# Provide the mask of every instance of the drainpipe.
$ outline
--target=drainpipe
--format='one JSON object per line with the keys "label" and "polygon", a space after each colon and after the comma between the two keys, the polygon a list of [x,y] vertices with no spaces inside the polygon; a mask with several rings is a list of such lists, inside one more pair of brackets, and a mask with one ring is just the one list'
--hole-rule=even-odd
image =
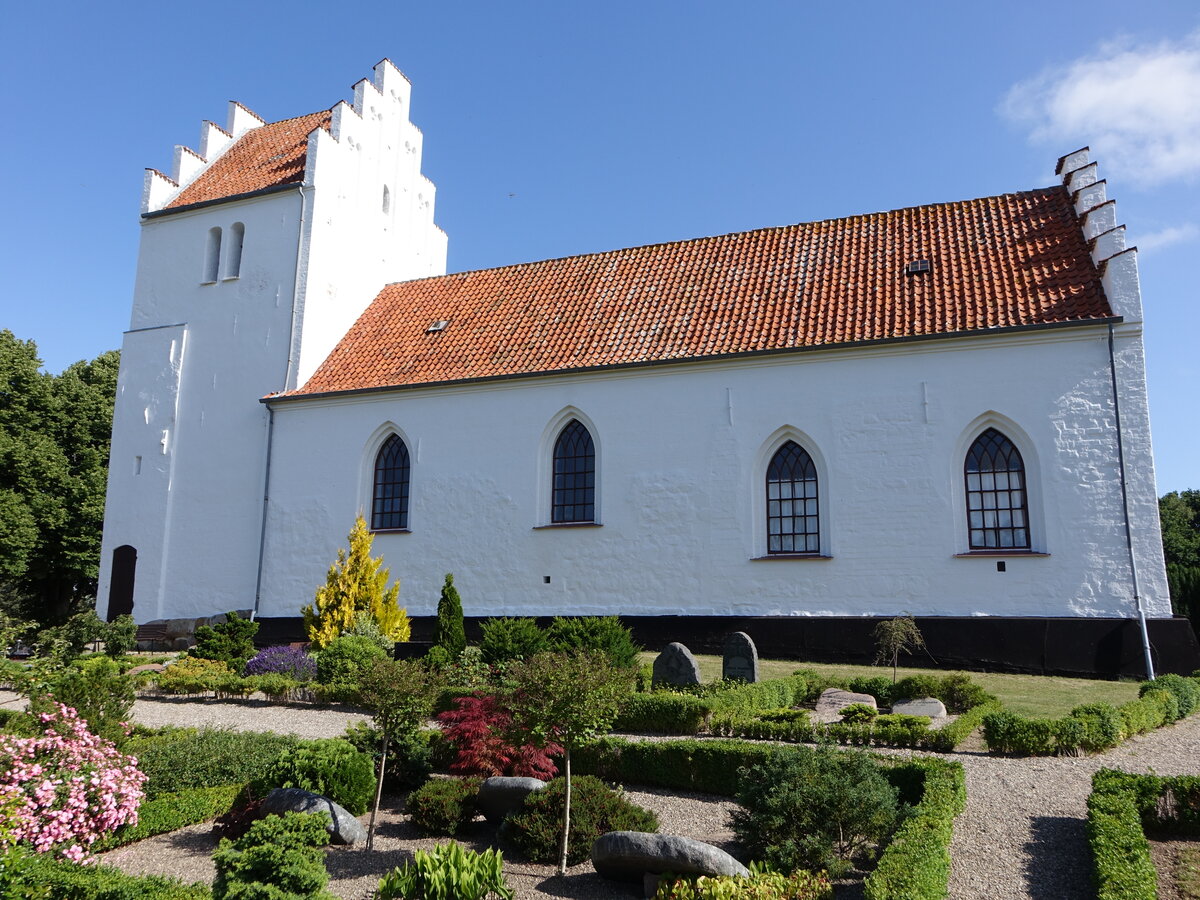
{"label": "drainpipe", "polygon": [[1108,323],[1108,347],[1113,397],[1120,483],[1125,532],[1134,599],[1141,634],[1147,678],[1153,680],[1155,677],[1145,612],[1139,588],[1139,582],[1133,544],[1128,500],[1126,470],[1124,455],[1114,344],[1114,325]]}
{"label": "drainpipe", "polygon": [[254,604],[250,620],[256,621],[260,605],[267,522],[269,498],[273,435],[274,408],[267,404],[268,417],[263,506],[261,519]]}

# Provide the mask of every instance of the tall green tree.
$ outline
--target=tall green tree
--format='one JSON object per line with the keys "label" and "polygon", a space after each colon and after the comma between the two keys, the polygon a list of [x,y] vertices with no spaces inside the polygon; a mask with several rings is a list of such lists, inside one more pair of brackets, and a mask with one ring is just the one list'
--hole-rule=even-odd
{"label": "tall green tree", "polygon": [[466,646],[464,616],[460,597],[453,581],[453,574],[446,573],[438,605],[434,639],[434,645],[444,648],[452,660],[456,660]]}
{"label": "tall green tree", "polygon": [[1200,629],[1200,490],[1186,490],[1178,492],[1169,492],[1159,499],[1163,545],[1173,612],[1190,617],[1193,627]]}
{"label": "tall green tree", "polygon": [[17,599],[15,613],[50,624],[60,623],[95,597],[112,417],[120,355],[114,350],[92,360],[77,362],[57,376],[42,372],[35,342],[18,340],[10,330],[0,331],[0,534],[0,578],[4,596]]}

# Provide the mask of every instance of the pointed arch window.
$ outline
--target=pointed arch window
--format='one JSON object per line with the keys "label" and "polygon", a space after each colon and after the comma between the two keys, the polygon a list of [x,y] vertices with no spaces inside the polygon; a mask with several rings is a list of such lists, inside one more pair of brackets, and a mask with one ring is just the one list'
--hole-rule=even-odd
{"label": "pointed arch window", "polygon": [[392,434],[384,443],[376,456],[372,508],[372,530],[379,531],[407,529],[410,482],[410,462],[408,450],[403,441],[398,435]]}
{"label": "pointed arch window", "polygon": [[766,476],[767,518],[767,550],[769,555],[786,554],[820,554],[820,542],[817,470],[810,454],[794,441],[789,440],[778,449],[769,463]]}
{"label": "pointed arch window", "polygon": [[1030,549],[1030,542],[1026,471],[1020,452],[1010,439],[995,428],[988,428],[976,439],[967,452],[964,468],[970,550]]}
{"label": "pointed arch window", "polygon": [[554,444],[551,523],[590,523],[595,521],[595,454],[593,440],[587,428],[576,419],[572,419],[564,427]]}

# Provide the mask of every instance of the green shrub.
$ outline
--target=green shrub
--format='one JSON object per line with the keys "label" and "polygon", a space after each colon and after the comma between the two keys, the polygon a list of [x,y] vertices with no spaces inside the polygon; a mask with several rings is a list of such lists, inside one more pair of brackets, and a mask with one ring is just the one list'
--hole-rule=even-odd
{"label": "green shrub", "polygon": [[633,642],[631,631],[621,623],[617,616],[601,617],[555,617],[547,631],[547,649],[556,652],[572,653],[577,652],[598,652],[606,654],[615,666],[623,668],[632,668],[637,666],[637,655],[641,648]]}
{"label": "green shrub", "polygon": [[[575,865],[588,859],[592,845],[600,835],[612,831],[630,831],[657,832],[658,824],[655,814],[631,803],[619,792],[609,787],[594,776],[578,775],[572,777],[572,793],[568,864]],[[557,863],[563,817],[565,793],[565,778],[554,778],[544,789],[528,794],[523,809],[505,819],[505,834],[534,862]]]}
{"label": "green shrub", "polygon": [[453,836],[474,819],[477,813],[476,800],[482,780],[478,778],[466,778],[432,779],[410,794],[407,801],[407,811],[415,825],[430,834]]}
{"label": "green shrub", "polygon": [[[326,648],[317,653],[317,680],[321,684],[342,692],[356,693],[359,678],[379,660],[388,658],[386,652],[370,639],[359,635],[345,635],[333,639]],[[349,699],[344,695],[338,699]]]}
{"label": "green shrub", "polygon": [[137,626],[132,616],[128,614],[123,614],[106,624],[102,638],[105,644],[105,654],[115,660],[133,650],[137,643],[136,638]]}
{"label": "green shrub", "polygon": [[942,678],[938,693],[934,695],[943,702],[950,713],[962,713],[988,704],[999,705],[998,698],[973,681],[966,674],[953,674]]}
{"label": "green shrub", "polygon": [[250,790],[255,796],[264,796],[271,790],[277,788],[297,788],[325,796],[342,806],[355,816],[365,813],[374,797],[376,780],[372,757],[358,750],[346,740],[340,739],[299,740],[292,749],[274,760],[265,771],[251,781]]}
{"label": "green shrub", "polygon": [[545,650],[547,641],[546,633],[539,627],[534,618],[511,618],[503,617],[485,620],[481,625],[482,636],[480,647],[485,661],[493,665],[527,658]]}
{"label": "green shrub", "polygon": [[1185,717],[1195,711],[1200,703],[1200,689],[1194,680],[1175,674],[1164,674],[1150,681],[1143,682],[1139,691],[1139,696],[1143,696],[1149,691],[1157,689],[1166,690],[1175,697],[1178,705],[1177,719]]}
{"label": "green shrub", "polygon": [[132,678],[120,674],[118,665],[108,658],[102,656],[80,661],[61,671],[48,682],[48,690],[31,692],[29,710],[34,715],[51,712],[58,703],[74,708],[82,719],[87,720],[89,731],[119,745],[124,744],[126,737],[125,724],[130,717],[135,697]]}
{"label": "green shrub", "polygon": [[377,893],[378,900],[477,900],[494,897],[504,900],[513,900],[514,895],[503,876],[503,857],[499,851],[489,849],[480,854],[470,850],[465,850],[456,842],[437,845],[431,852],[416,849],[412,862],[392,870],[381,879]]}
{"label": "green shrub", "polygon": [[18,880],[4,896],[18,898],[45,896],[73,900],[210,900],[212,893],[206,884],[185,884],[177,880],[158,876],[137,876],[129,875],[116,868],[100,864],[83,865],[59,859],[46,854],[31,854],[24,858]]}
{"label": "green shrub", "polygon": [[187,826],[208,821],[229,812],[245,786],[236,784],[222,786],[190,789],[176,794],[166,794],[142,803],[138,810],[137,824],[122,826],[110,835],[102,837],[92,848],[96,853],[139,841],[160,834],[172,832]]}
{"label": "green shrub", "polygon": [[918,675],[908,676],[896,682],[891,693],[891,699],[893,703],[898,701],[926,697],[938,697],[942,693],[943,681],[941,677],[930,674],[920,674]]}
{"label": "green shrub", "polygon": [[394,651],[396,640],[385,633],[377,620],[371,614],[361,613],[356,615],[349,627],[343,630],[342,635],[363,637],[374,643],[390,657]]}
{"label": "green shrub", "polygon": [[281,817],[270,815],[252,824],[246,834],[234,841],[223,838],[212,858],[217,869],[212,892],[213,900],[295,900],[300,897],[321,900],[333,897],[325,889],[329,877],[325,867],[323,848],[328,842],[329,817],[324,813],[316,814],[289,813]]}
{"label": "green shrub", "polygon": [[874,847],[888,838],[899,816],[897,792],[867,755],[821,747],[814,750],[799,748],[777,753],[758,765],[742,770],[737,800],[741,807],[730,815],[731,827],[741,843],[753,856],[780,870],[824,869],[838,875],[854,860],[870,856]]}
{"label": "green shrub", "polygon": [[573,771],[594,775],[605,780],[625,784],[638,784],[732,796],[737,792],[739,768],[760,763],[780,749],[770,745],[718,739],[651,742],[636,742],[610,737],[572,752]]}
{"label": "green shrub", "polygon": [[884,676],[861,676],[852,679],[848,682],[847,686],[850,691],[869,695],[875,698],[878,706],[890,706],[892,702],[893,690],[894,685],[891,679]]}
{"label": "green shrub", "polygon": [[195,646],[188,652],[191,657],[224,662],[231,671],[242,672],[247,661],[256,654],[253,639],[260,627],[258,622],[242,619],[235,611],[229,611],[226,615],[226,621],[212,626],[202,626],[196,629],[195,638]]}
{"label": "green shrub", "polygon": [[757,714],[756,718],[766,722],[773,722],[793,724],[798,723],[810,723],[811,713],[805,709],[796,709],[786,708],[777,710],[765,710]]}
{"label": "green shrub", "polygon": [[457,658],[466,647],[466,641],[463,611],[460,597],[454,585],[452,574],[446,573],[438,605],[434,636],[434,645],[443,648],[452,660]]}
{"label": "green shrub", "polygon": [[199,694],[213,690],[216,679],[220,676],[229,674],[231,670],[225,662],[195,657],[183,657],[170,665],[158,674],[157,683],[160,690],[173,694]]}
{"label": "green shrub", "polygon": [[876,708],[864,703],[853,703],[841,710],[841,721],[848,724],[866,724],[872,722],[879,714]]}
{"label": "green shrub", "polygon": [[260,676],[244,677],[234,672],[227,672],[213,677],[209,683],[217,699],[245,699],[260,689]]}
{"label": "green shrub", "polygon": [[663,879],[653,900],[832,900],[834,894],[832,885],[825,873],[815,874],[801,869],[788,875],[767,870],[752,863],[750,876],[701,876],[697,878]]}
{"label": "green shrub", "polygon": [[[384,791],[391,793],[398,793],[416,788],[424,784],[436,768],[448,766],[454,754],[444,747],[445,741],[439,731],[421,731],[414,734],[397,734],[390,738],[384,781]],[[361,721],[348,725],[343,738],[360,751],[371,756],[377,773],[381,747],[382,731],[372,723]]]}
{"label": "green shrub", "polygon": [[1052,755],[1056,749],[1056,719],[1026,719],[1007,711],[995,711],[985,716],[983,720],[983,737],[990,751],[994,753],[1021,756],[1031,756]]}
{"label": "green shrub", "polygon": [[[301,690],[301,682],[281,673],[267,673],[253,677],[257,680],[257,690],[261,691],[271,702],[282,703],[295,699]],[[251,681],[248,677],[245,681]]]}
{"label": "green shrub", "polygon": [[299,738],[266,732],[235,732],[231,730],[206,728],[201,730],[178,729],[147,737],[135,736],[127,744],[125,750],[138,758],[138,767],[149,777],[145,788],[148,800],[193,789],[247,783],[264,772],[280,757],[297,746]]}
{"label": "green shrub", "polygon": [[1099,752],[1117,746],[1124,736],[1122,715],[1116,708],[1106,703],[1094,703],[1078,706],[1071,710],[1069,717],[1080,722],[1082,727],[1082,734],[1078,745],[1087,752]]}
{"label": "green shrub", "polygon": [[804,674],[796,674],[788,677],[740,685],[720,692],[712,696],[714,713],[745,713],[766,709],[789,708],[810,699],[810,687],[813,683],[809,676]]}
{"label": "green shrub", "polygon": [[711,713],[711,702],[698,697],[666,692],[633,693],[625,702],[613,726],[613,730],[622,732],[685,735],[697,734]]}

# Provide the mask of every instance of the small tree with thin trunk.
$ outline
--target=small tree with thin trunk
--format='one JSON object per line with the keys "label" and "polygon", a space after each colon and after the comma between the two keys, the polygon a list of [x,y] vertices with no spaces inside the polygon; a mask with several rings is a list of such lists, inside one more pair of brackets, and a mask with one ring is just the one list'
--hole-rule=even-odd
{"label": "small tree with thin trunk", "polygon": [[361,677],[359,689],[362,702],[374,712],[374,722],[382,730],[381,755],[376,792],[368,833],[366,849],[372,849],[376,819],[380,804],[390,739],[399,736],[414,736],[431,713],[441,685],[436,674],[426,669],[419,661],[380,659]]}
{"label": "small tree with thin trunk", "polygon": [[876,646],[875,664],[887,663],[893,666],[893,683],[897,682],[897,670],[900,653],[926,649],[924,639],[912,615],[906,612],[900,616],[879,622],[872,633]]}
{"label": "small tree with thin trunk", "polygon": [[506,704],[513,714],[512,726],[527,740],[541,746],[554,742],[563,747],[563,774],[565,778],[565,800],[560,846],[559,875],[566,874],[571,803],[571,760],[573,750],[596,740],[608,732],[616,718],[622,703],[632,690],[636,672],[614,667],[606,655],[597,653],[541,653],[514,665],[510,672],[513,690]]}

